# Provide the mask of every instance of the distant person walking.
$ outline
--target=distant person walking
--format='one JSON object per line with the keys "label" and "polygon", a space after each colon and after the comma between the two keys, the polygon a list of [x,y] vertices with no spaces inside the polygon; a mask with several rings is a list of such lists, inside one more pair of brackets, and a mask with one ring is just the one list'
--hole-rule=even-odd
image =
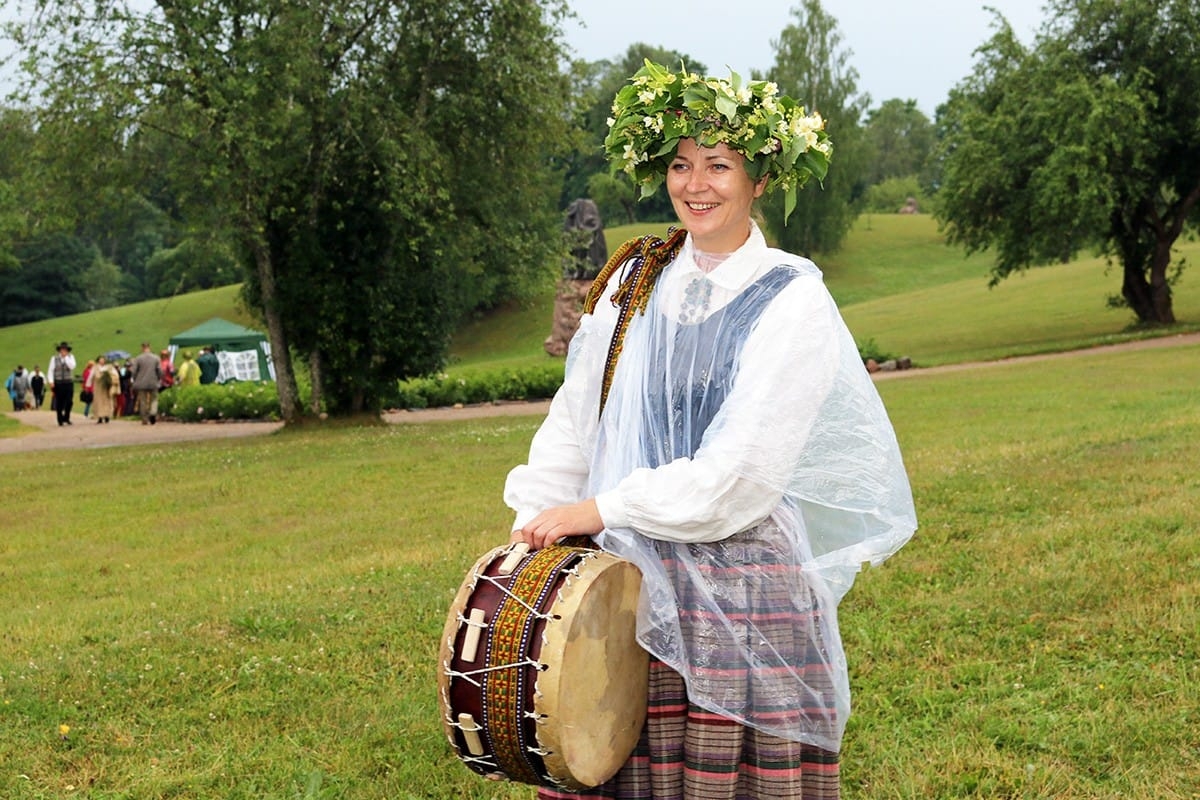
{"label": "distant person walking", "polygon": [[89,360],[85,366],[81,377],[82,385],[80,399],[84,406],[83,414],[85,418],[89,417],[94,396],[92,380],[93,380],[93,374],[96,364],[95,360]]}
{"label": "distant person walking", "polygon": [[49,365],[49,374],[53,384],[52,393],[57,422],[59,426],[72,424],[70,420],[70,414],[73,404],[73,391],[74,378],[73,371],[76,365],[75,358],[72,354],[70,345],[66,342],[61,342]]}
{"label": "distant person walking", "polygon": [[120,375],[116,368],[108,362],[105,356],[101,355],[97,359],[97,363],[92,373],[93,401],[96,420],[97,424],[110,422],[120,391]]}
{"label": "distant person walking", "polygon": [[132,373],[132,388],[136,396],[136,402],[142,425],[156,423],[159,387],[163,377],[160,359],[151,351],[149,343],[143,343],[141,353],[133,360]]}
{"label": "distant person walking", "polygon": [[46,377],[40,370],[39,366],[35,365],[30,376],[30,387],[33,394],[34,402],[34,408],[38,409],[42,407],[46,384]]}
{"label": "distant person walking", "polygon": [[18,365],[14,371],[9,377],[6,382],[6,386],[13,404],[14,411],[20,411],[26,409],[26,396],[29,391],[28,377],[24,371],[23,366]]}
{"label": "distant person walking", "polygon": [[135,407],[135,396],[132,389],[132,361],[127,360],[119,369],[120,379],[120,393],[118,397],[116,414],[118,417],[131,415]]}

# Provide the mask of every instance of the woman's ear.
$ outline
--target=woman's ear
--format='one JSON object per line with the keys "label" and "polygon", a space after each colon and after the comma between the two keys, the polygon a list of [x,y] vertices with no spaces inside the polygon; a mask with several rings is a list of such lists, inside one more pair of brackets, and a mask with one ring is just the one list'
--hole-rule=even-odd
{"label": "woman's ear", "polygon": [[768,181],[768,176],[764,176],[755,183],[754,192],[754,198],[759,198],[762,196]]}

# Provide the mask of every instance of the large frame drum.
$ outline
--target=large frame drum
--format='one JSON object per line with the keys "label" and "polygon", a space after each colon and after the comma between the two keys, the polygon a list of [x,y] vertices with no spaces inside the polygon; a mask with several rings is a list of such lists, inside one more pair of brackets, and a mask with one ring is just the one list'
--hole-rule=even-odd
{"label": "large frame drum", "polygon": [[633,751],[645,721],[649,657],[636,641],[636,615],[641,576],[635,565],[597,549],[558,545],[532,552],[522,543],[493,549],[476,562],[457,593],[448,616],[441,645],[439,685],[443,723],[452,747],[467,766],[482,775],[568,789],[590,788],[612,777]]}

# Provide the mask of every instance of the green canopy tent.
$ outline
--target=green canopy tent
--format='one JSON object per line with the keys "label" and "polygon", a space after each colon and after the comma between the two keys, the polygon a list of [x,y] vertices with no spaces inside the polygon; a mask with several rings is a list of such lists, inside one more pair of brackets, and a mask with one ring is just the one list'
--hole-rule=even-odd
{"label": "green canopy tent", "polygon": [[214,318],[174,336],[169,341],[173,361],[177,350],[185,348],[197,350],[210,345],[220,360],[221,369],[217,379],[221,383],[230,380],[274,380],[273,366],[270,359],[270,347],[266,336],[262,333],[219,318]]}

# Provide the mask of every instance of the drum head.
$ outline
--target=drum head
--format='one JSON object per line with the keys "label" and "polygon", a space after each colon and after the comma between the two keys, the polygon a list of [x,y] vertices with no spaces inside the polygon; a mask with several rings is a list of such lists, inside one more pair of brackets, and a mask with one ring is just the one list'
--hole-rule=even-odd
{"label": "drum head", "polygon": [[551,610],[560,623],[547,625],[540,659],[547,667],[538,677],[534,711],[544,717],[539,725],[538,742],[549,754],[543,757],[549,773],[572,789],[588,788],[607,781],[621,768],[637,744],[646,716],[649,658],[636,639],[636,622],[641,576],[635,565],[599,550],[579,566],[578,573],[562,588]]}

